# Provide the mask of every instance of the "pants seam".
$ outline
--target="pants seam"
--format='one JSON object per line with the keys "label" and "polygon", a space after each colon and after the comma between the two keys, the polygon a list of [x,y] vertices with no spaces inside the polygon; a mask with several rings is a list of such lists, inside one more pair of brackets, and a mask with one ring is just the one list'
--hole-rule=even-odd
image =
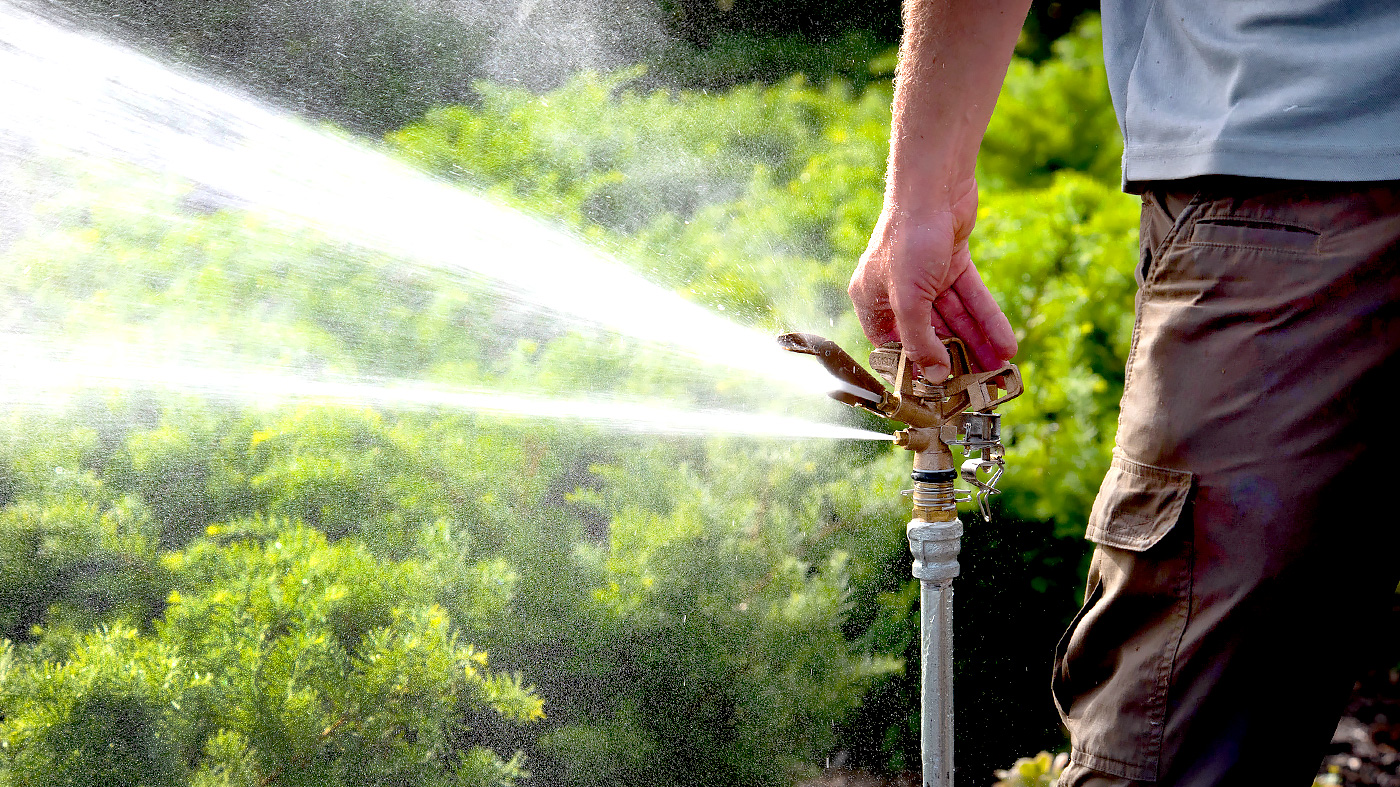
{"label": "pants seam", "polygon": [[[1125,396],[1132,381],[1134,363],[1141,336],[1143,306],[1159,274],[1161,266],[1160,262],[1163,252],[1175,239],[1204,201],[1203,193],[1198,191],[1176,217],[1172,226],[1152,250],[1152,257],[1142,285],[1135,298],[1134,322],[1126,364],[1123,391]],[[1121,428],[1121,409],[1117,425]],[[1161,201],[1154,196],[1153,203]],[[1161,206],[1156,204],[1155,209],[1162,210]]]}
{"label": "pants seam", "polygon": [[[1164,653],[1159,678],[1158,700],[1154,704],[1157,714],[1153,744],[1155,751],[1154,763],[1156,767],[1155,779],[1160,780],[1163,776],[1162,760],[1167,716],[1171,699],[1172,679],[1177,670],[1178,659],[1186,630],[1190,623],[1194,597],[1195,541],[1193,528],[1186,546],[1185,563],[1181,585],[1179,590],[1180,600],[1176,606],[1179,622],[1170,643],[1168,652]],[[1191,526],[1189,517],[1180,517],[1176,527]]]}

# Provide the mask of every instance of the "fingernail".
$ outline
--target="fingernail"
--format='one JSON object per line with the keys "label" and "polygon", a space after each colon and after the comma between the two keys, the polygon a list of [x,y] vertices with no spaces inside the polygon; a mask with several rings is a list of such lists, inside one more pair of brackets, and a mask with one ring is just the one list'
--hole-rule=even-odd
{"label": "fingernail", "polygon": [[949,376],[949,367],[942,364],[936,364],[925,369],[924,377],[931,382],[941,382]]}

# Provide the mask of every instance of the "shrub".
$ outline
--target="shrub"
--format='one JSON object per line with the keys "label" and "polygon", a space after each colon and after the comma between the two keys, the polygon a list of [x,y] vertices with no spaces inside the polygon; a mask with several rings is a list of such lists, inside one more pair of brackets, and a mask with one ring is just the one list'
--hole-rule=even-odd
{"label": "shrub", "polygon": [[166,558],[175,588],[152,637],[119,620],[80,636],[63,659],[18,658],[6,642],[3,686],[5,776],[19,783],[194,784],[272,783],[318,785],[381,783],[508,785],[524,775],[519,757],[502,759],[463,721],[472,713],[490,712],[519,723],[542,718],[542,701],[516,675],[487,672],[485,654],[459,642],[442,608],[433,605],[420,568],[408,563],[385,565],[354,545],[330,545],[316,531],[254,521],[238,528],[257,537],[222,544],[206,539]]}

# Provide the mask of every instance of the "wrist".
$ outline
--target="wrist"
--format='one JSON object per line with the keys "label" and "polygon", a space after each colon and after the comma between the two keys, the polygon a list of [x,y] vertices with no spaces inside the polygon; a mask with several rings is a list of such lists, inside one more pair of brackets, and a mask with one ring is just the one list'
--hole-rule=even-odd
{"label": "wrist", "polygon": [[977,149],[950,139],[909,138],[908,134],[898,129],[893,133],[886,175],[885,203],[900,206],[910,212],[925,212],[930,210],[949,209],[976,189],[974,176]]}
{"label": "wrist", "polygon": [[882,220],[922,219],[942,213],[952,214],[962,217],[970,205],[974,212],[977,199],[977,185],[974,177],[955,171],[940,170],[931,172],[907,173],[901,176],[892,173],[887,179]]}

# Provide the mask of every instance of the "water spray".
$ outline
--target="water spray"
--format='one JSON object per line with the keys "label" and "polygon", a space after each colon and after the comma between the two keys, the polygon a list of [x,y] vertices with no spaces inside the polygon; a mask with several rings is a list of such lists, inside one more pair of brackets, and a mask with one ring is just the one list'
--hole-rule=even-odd
{"label": "water spray", "polygon": [[[506,301],[532,304],[564,325],[607,330],[682,354],[687,362],[743,372],[803,393],[821,393],[824,375],[773,347],[766,333],[736,323],[641,276],[619,260],[535,219],[418,171],[378,149],[310,125],[242,95],[145,56],[101,34],[85,31],[44,3],[0,0],[0,166],[10,159],[58,164],[114,182],[130,181],[131,170],[162,174],[175,189],[197,184],[201,198],[251,211],[275,230],[296,234],[309,230],[477,285],[488,284]],[[9,188],[0,171],[0,213]]]}
{"label": "water spray", "polygon": [[[895,435],[895,443],[913,452],[913,514],[906,533],[914,560],[912,573],[921,583],[920,621],[921,655],[921,743],[924,787],[952,787],[953,775],[952,581],[958,574],[963,525],[957,516],[956,502],[976,500],[984,519],[990,521],[988,502],[1005,468],[999,416],[993,408],[1024,392],[1019,369],[1009,362],[992,371],[973,372],[964,343],[955,338],[944,340],[951,361],[949,377],[936,383],[923,377],[898,343],[887,344],[871,352],[870,366],[893,387],[891,391],[835,343],[814,334],[790,333],[778,338],[786,350],[815,356],[841,384],[830,397],[907,425]],[[966,458],[959,468],[955,466],[952,446],[962,448]],[[966,491],[955,490],[955,480],[960,476],[970,486]]]}

